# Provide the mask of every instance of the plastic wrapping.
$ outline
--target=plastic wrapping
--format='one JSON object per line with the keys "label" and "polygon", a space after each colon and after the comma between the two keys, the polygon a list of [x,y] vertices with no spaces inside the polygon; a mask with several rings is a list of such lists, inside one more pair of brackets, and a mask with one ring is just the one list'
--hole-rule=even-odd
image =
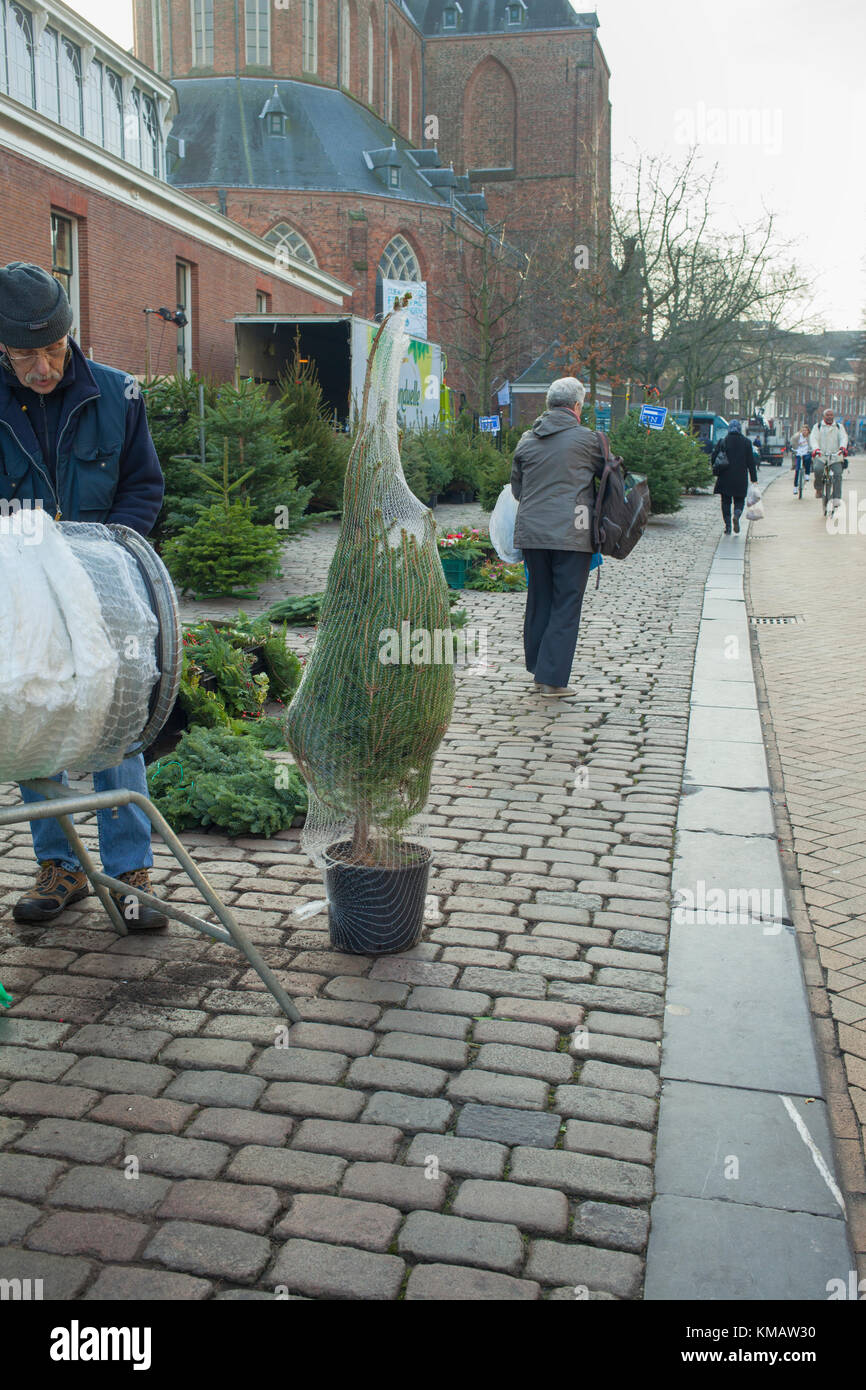
{"label": "plastic wrapping", "polygon": [[0,781],[51,776],[64,769],[84,773],[115,766],[138,740],[148,720],[152,691],[160,675],[155,652],[159,627],[139,565],[107,526],[53,522],[48,514],[22,511],[3,518],[0,527],[0,642],[4,656],[0,673]]}
{"label": "plastic wrapping", "polygon": [[495,505],[489,524],[489,532],[491,543],[500,559],[507,564],[519,563],[523,558],[523,551],[514,545],[514,533],[518,507],[518,503],[513,493],[509,482],[503,488]]}

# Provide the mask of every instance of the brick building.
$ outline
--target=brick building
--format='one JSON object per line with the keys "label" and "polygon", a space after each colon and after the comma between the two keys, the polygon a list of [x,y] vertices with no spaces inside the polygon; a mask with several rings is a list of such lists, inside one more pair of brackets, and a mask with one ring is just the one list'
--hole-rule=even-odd
{"label": "brick building", "polygon": [[[52,269],[67,289],[75,316],[74,332],[83,349],[96,359],[142,375],[146,371],[149,339],[151,371],[197,371],[231,377],[235,368],[232,313],[269,306],[284,313],[320,313],[340,311],[351,288],[323,270],[292,256],[275,263],[273,248],[244,227],[226,220],[200,201],[170,186],[165,179],[167,133],[177,106],[175,89],[57,0],[42,0],[38,7],[0,1],[0,184],[4,193],[0,227],[0,263],[28,259]],[[180,328],[142,310],[163,307],[173,311],[182,304],[189,323]]]}
{"label": "brick building", "polygon": [[[222,214],[352,286],[347,309],[368,318],[381,311],[382,279],[421,280],[428,284],[428,336],[450,348],[467,330],[455,308],[458,247],[479,242],[493,223],[502,223],[509,244],[529,250],[540,226],[557,228],[568,251],[607,224],[610,180],[609,72],[597,40],[597,16],[573,12],[568,0],[267,0],[134,0],[136,55],[173,86],[179,104],[169,140],[169,181]],[[550,337],[548,326],[520,335],[511,377],[536,356]]]}

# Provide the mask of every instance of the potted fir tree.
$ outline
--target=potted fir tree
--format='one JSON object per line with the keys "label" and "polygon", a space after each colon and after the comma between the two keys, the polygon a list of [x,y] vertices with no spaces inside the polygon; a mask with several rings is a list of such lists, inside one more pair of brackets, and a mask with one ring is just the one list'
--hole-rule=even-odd
{"label": "potted fir tree", "polygon": [[406,343],[399,304],[380,326],[370,352],[358,431],[346,471],[341,529],[323,597],[316,642],[287,715],[287,742],[308,785],[310,807],[303,835],[304,848],[325,872],[332,943],[343,951],[376,954],[407,949],[420,937],[431,856],[417,819],[427,800],[434,756],[451,718],[454,689],[448,590],[440,563],[433,515],[408,489],[402,470],[397,435],[397,378]]}

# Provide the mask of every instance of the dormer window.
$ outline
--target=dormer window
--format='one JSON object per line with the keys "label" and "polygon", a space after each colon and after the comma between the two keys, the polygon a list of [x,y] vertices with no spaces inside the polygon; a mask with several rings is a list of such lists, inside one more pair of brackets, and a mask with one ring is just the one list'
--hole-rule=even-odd
{"label": "dormer window", "polygon": [[401,180],[401,171],[399,167],[394,166],[390,166],[388,170],[388,183],[390,188],[400,188]]}
{"label": "dormer window", "polygon": [[509,3],[506,8],[507,20],[508,27],[521,27],[524,21],[524,15],[526,11],[526,6],[522,1],[519,3]]}
{"label": "dormer window", "polygon": [[463,13],[462,6],[455,0],[452,3],[447,5],[443,12],[443,31],[456,31],[459,23],[458,16]]}
{"label": "dormer window", "polygon": [[263,121],[265,133],[269,136],[282,137],[287,134],[287,114],[276,86],[259,114],[259,118]]}

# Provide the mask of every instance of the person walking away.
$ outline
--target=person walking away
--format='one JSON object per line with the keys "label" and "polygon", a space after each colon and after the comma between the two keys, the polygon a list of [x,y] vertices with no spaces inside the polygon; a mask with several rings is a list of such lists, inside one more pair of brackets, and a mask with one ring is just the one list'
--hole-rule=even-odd
{"label": "person walking away", "polygon": [[525,668],[535,677],[535,691],[545,697],[567,697],[578,693],[568,685],[578,637],[582,604],[592,560],[591,524],[595,497],[595,481],[603,473],[605,457],[597,434],[579,423],[586,388],[575,378],[562,378],[552,382],[546,397],[547,409],[519,441],[512,461],[511,488],[519,503],[515,527],[515,545],[523,551],[529,580],[524,625]]}
{"label": "person walking away", "polygon": [[[65,290],[51,274],[33,263],[11,262],[0,270],[0,502],[43,507],[56,521],[123,524],[147,536],[159,512],[164,492],[163,477],[147,424],[144,403],[134,377],[86,358],[70,334],[73,316]],[[88,881],[56,818],[29,822],[39,868],[34,887],[15,904],[12,915],[17,922],[41,923],[53,920],[72,904],[89,895]],[[151,893],[151,823],[138,807],[131,805],[97,812],[100,853],[105,874]],[[139,754],[93,776],[97,793],[125,788],[147,795],[144,758]],[[167,926],[167,916],[130,895],[112,895],[130,929],[153,929]],[[44,799],[22,786],[25,803]],[[69,781],[64,771],[54,780]]]}
{"label": "person walking away", "polygon": [[729,425],[727,436],[716,443],[712,453],[712,464],[721,463],[714,490],[721,498],[721,507],[725,534],[731,534],[733,506],[733,530],[738,534],[740,530],[740,518],[744,509],[749,480],[757,484],[757,472],[752,445],[742,431],[741,423],[733,419]]}
{"label": "person walking away", "polygon": [[805,427],[801,428],[794,437],[792,444],[794,459],[794,494],[799,496],[799,483],[801,470],[807,479],[811,472],[811,448],[810,439]]}
{"label": "person walking away", "polygon": [[843,472],[848,466],[844,451],[848,445],[848,434],[841,422],[836,422],[833,411],[829,408],[824,411],[822,419],[816,423],[811,432],[810,441],[813,457],[813,471],[815,495],[819,499],[823,497],[824,468],[829,467],[832,479],[832,496],[833,508],[841,500]]}

